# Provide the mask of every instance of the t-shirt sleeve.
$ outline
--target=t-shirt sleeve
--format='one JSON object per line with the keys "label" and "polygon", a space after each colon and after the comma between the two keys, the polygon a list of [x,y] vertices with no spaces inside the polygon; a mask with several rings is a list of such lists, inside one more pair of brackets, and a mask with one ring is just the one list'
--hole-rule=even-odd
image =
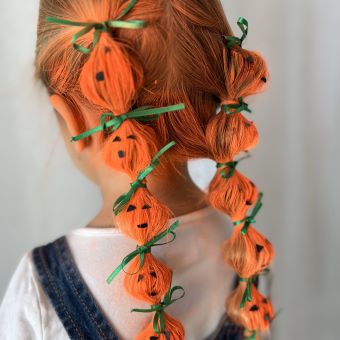
{"label": "t-shirt sleeve", "polygon": [[29,339],[42,339],[42,330],[41,313],[37,288],[33,273],[33,265],[30,253],[27,253],[21,260],[10,282],[1,305],[0,308],[0,340]]}

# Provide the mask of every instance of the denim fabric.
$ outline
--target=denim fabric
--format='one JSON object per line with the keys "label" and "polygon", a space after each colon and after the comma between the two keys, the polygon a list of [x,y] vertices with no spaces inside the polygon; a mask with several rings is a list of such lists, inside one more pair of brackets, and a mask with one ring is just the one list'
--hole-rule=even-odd
{"label": "denim fabric", "polygon": [[[120,340],[101,311],[80,275],[73,260],[65,237],[61,237],[55,241],[46,245],[33,250],[33,260],[39,279],[66,331],[72,340]],[[243,329],[235,325],[224,319],[214,333],[214,334],[206,340],[242,340]]]}
{"label": "denim fabric", "polygon": [[104,316],[82,279],[72,259],[65,237],[62,237],[54,242],[42,247],[37,248],[33,250],[33,259],[38,275],[40,281],[44,289],[53,305],[55,310],[68,334],[71,339],[89,339],[118,340],[117,336]]}

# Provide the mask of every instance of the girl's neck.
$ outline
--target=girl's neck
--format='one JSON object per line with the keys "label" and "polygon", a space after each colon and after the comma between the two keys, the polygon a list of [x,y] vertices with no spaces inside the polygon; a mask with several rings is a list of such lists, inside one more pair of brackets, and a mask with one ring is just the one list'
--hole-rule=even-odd
{"label": "girl's neck", "polygon": [[[175,172],[170,173],[165,177],[154,177],[149,175],[148,180],[148,188],[155,197],[167,205],[171,210],[175,217],[187,214],[191,212],[204,208],[208,206],[205,193],[197,187],[191,178],[188,171],[187,164],[185,164]],[[116,173],[112,176],[112,170],[111,173],[100,174],[100,186],[103,202],[101,210],[98,213],[87,225],[87,227],[98,228],[102,228],[113,227],[113,216],[112,207],[115,200],[123,193],[127,192],[130,187],[130,179],[126,174],[120,173]]]}

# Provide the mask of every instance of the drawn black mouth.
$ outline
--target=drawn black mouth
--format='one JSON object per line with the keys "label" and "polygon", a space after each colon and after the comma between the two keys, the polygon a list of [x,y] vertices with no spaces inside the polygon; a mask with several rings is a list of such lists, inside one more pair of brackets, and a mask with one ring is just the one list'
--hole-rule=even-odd
{"label": "drawn black mouth", "polygon": [[143,229],[148,227],[148,223],[145,223],[137,225],[137,227]]}
{"label": "drawn black mouth", "polygon": [[125,157],[125,152],[120,150],[119,152],[118,150],[118,157],[121,158]]}

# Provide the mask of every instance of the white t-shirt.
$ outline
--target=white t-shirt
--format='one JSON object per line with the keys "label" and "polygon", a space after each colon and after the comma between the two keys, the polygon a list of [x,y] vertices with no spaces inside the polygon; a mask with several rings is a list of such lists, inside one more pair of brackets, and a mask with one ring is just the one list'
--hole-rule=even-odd
{"label": "white t-shirt", "polygon": [[[176,231],[177,236],[175,241],[166,245],[152,248],[152,253],[173,270],[173,285],[181,285],[185,290],[185,297],[177,301],[166,309],[167,313],[181,321],[186,330],[186,340],[201,340],[213,333],[224,314],[225,299],[230,293],[235,273],[224,263],[221,253],[221,243],[231,235],[232,223],[228,218],[210,207],[202,209],[179,217],[171,221],[179,220],[180,224]],[[153,318],[150,313],[131,313],[131,308],[148,308],[148,305],[129,296],[122,285],[123,271],[108,285],[105,280],[127,254],[135,249],[136,243],[122,234],[116,228],[80,228],[69,233],[66,238],[74,260],[83,279],[106,317],[113,327],[120,339],[132,340]],[[32,259],[32,255],[30,251],[23,257],[12,278],[0,309],[0,340],[33,339],[60,340],[69,339],[64,328],[38,279]]]}

